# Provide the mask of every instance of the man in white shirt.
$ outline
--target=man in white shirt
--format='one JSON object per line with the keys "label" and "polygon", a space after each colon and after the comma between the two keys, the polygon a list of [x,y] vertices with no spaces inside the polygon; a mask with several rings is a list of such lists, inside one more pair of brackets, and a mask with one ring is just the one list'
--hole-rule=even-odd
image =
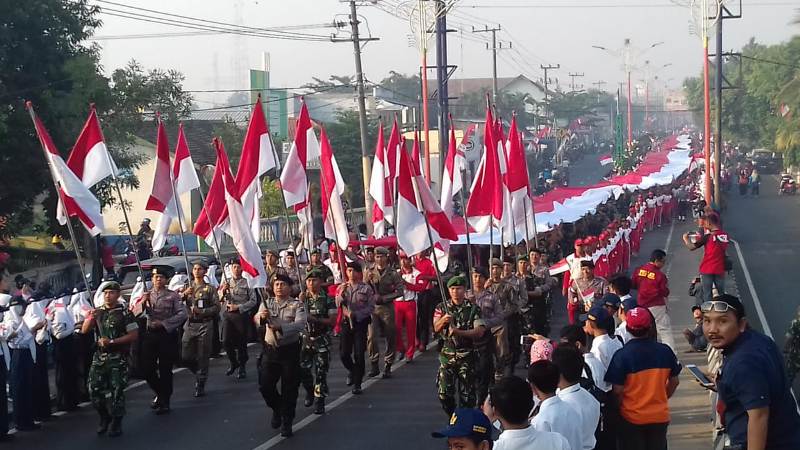
{"label": "man in white shirt", "polygon": [[31,330],[23,319],[27,303],[23,298],[18,296],[11,299],[9,303],[9,309],[4,315],[2,325],[2,332],[8,343],[11,351],[10,381],[13,388],[12,392],[13,400],[14,422],[18,431],[32,431],[42,428],[39,424],[34,423],[33,396],[33,366],[36,359],[36,345],[34,339],[34,333],[39,330]]}
{"label": "man in white shirt", "polygon": [[[614,353],[622,348],[622,344],[616,339],[610,337],[608,333],[613,329],[613,318],[606,308],[602,306],[596,306],[591,309],[587,315],[583,330],[589,335],[593,336],[590,352],[603,363],[603,378]],[[597,386],[607,393],[611,389],[611,385],[604,381]]]}
{"label": "man in white shirt", "polygon": [[620,324],[615,331],[615,337],[621,338],[623,345],[633,338],[632,334],[627,330],[625,317],[627,312],[638,306],[636,300],[628,295],[628,298],[621,303],[618,315],[621,320]]}
{"label": "man in white shirt", "polygon": [[560,335],[560,343],[568,345],[577,349],[584,359],[584,364],[581,376],[599,386],[604,381],[601,375],[605,373],[605,367],[601,361],[595,357],[595,355],[588,351],[586,334],[581,326],[577,325],[569,325],[562,328]]}
{"label": "man in white shirt", "polygon": [[558,433],[536,430],[528,421],[528,416],[533,406],[533,400],[529,384],[521,378],[514,376],[509,376],[498,381],[490,390],[489,395],[483,405],[484,413],[492,420],[498,420],[502,427],[503,431],[492,447],[493,450],[572,450],[567,439]]}
{"label": "man in white shirt", "polygon": [[580,418],[583,450],[593,450],[596,443],[595,433],[600,419],[600,403],[587,391],[580,386],[579,382],[584,363],[578,348],[562,345],[553,352],[553,363],[559,368],[560,374],[559,388],[557,394],[559,398],[576,409]]}
{"label": "man in white shirt", "polygon": [[623,274],[618,274],[609,278],[609,291],[618,296],[621,302],[617,313],[616,312],[618,324],[614,332],[614,337],[622,340],[622,344],[627,343],[631,336],[627,331],[625,327],[625,311],[636,307],[636,301],[630,294],[632,283],[631,278]]}
{"label": "man in white shirt", "polygon": [[560,376],[558,368],[549,360],[541,360],[532,363],[528,369],[528,381],[534,394],[540,401],[539,405],[534,408],[531,426],[538,431],[547,431],[559,433],[566,438],[572,449],[582,449],[582,430],[579,422],[573,419],[578,413],[573,407],[560,399],[556,394]]}

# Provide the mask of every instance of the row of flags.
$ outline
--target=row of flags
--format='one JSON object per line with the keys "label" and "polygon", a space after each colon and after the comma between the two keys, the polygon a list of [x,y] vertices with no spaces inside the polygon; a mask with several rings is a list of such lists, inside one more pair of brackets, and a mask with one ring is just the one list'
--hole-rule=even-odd
{"label": "row of flags", "polygon": [[[459,146],[451,127],[440,195],[436,197],[423,177],[418,135],[409,151],[395,120],[386,143],[382,124],[379,128],[369,192],[374,201],[373,217],[374,237],[384,237],[388,223],[394,226],[400,248],[411,256],[433,248],[438,267],[443,271],[447,267],[450,242],[459,239],[454,226],[454,196],[466,191],[464,176],[466,164],[464,145],[475,131],[474,125],[467,129]],[[228,235],[239,254],[245,278],[252,287],[263,287],[268,282],[259,247],[259,200],[261,196],[261,176],[280,167],[260,101],[255,104],[246,133],[236,176],[232,173],[223,142],[218,137],[213,140],[217,163],[203,206],[191,230],[218,251],[223,235]],[[467,226],[477,233],[499,230],[505,243],[516,242],[518,230],[525,229],[527,239],[533,236],[534,214],[526,160],[521,137],[514,116],[506,138],[501,121],[487,108],[483,137],[484,152],[468,194],[465,210]],[[341,197],[344,192],[345,184],[324,127],[320,127],[318,139],[306,105],[302,104],[292,145],[280,174],[280,187],[286,207],[294,211],[299,219],[301,240],[297,251],[313,248],[314,235],[307,164],[318,159],[320,164],[321,212],[325,237],[334,241],[341,248],[349,247],[350,240]],[[117,169],[107,149],[94,106],[67,162],[63,160],[38,117],[29,106],[35,127],[60,193],[59,220],[64,225],[67,216],[77,218],[93,236],[104,228],[100,205],[90,188],[106,178],[117,176]],[[180,196],[201,187],[183,128],[179,126],[176,149],[172,159],[164,123],[157,117],[156,159],[153,186],[145,209],[160,214],[153,239],[153,250],[163,248],[168,231],[175,220],[183,217]],[[181,221],[182,232],[190,228]]]}

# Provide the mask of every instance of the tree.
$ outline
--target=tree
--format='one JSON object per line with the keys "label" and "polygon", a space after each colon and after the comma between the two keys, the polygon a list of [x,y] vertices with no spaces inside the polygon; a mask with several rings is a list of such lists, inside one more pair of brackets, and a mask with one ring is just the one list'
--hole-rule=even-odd
{"label": "tree", "polygon": [[415,74],[410,76],[393,71],[389,71],[390,75],[380,81],[380,87],[388,91],[401,102],[417,102],[421,93],[421,80],[419,76]]}
{"label": "tree", "polygon": [[327,81],[316,77],[312,77],[313,82],[304,84],[302,88],[335,92],[349,92],[353,90],[355,85],[355,75],[331,75]]}

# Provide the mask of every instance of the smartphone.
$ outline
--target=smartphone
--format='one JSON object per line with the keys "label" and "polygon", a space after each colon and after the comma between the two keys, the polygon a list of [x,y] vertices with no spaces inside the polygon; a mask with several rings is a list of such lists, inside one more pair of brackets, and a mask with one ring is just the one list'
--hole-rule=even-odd
{"label": "smartphone", "polygon": [[710,380],[708,378],[696,365],[692,364],[687,364],[685,369],[689,370],[692,375],[699,381],[702,386],[709,388],[714,386],[714,383]]}
{"label": "smartphone", "polygon": [[525,346],[532,346],[534,339],[533,337],[525,335],[521,336],[520,337],[520,345]]}

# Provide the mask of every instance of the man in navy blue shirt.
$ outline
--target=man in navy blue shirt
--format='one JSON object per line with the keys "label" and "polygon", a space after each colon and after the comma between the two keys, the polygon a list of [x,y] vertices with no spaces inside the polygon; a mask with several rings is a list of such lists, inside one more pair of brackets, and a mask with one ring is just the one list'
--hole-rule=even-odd
{"label": "man in navy blue shirt", "polygon": [[800,420],[785,371],[781,353],[774,341],[768,337],[749,328],[742,303],[738,298],[726,293],[700,305],[703,316],[703,331],[710,345],[723,352],[724,361],[716,380],[716,386],[723,409],[723,422],[732,446],[754,450],[800,450]]}

